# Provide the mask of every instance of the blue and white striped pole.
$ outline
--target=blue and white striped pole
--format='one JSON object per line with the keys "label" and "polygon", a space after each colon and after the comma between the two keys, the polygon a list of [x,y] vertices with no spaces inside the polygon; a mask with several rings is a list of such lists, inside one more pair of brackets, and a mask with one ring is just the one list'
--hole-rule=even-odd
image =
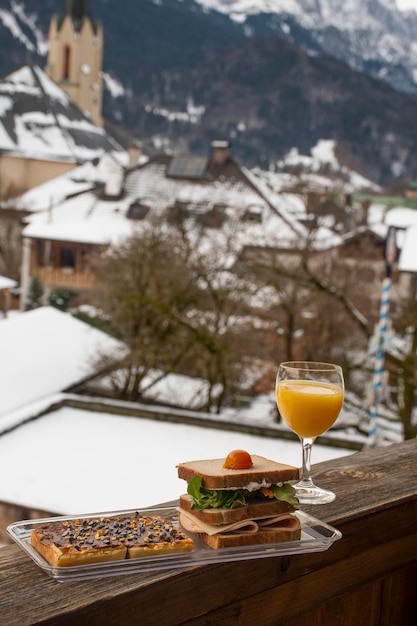
{"label": "blue and white striped pole", "polygon": [[392,281],[392,265],[397,255],[396,238],[396,232],[394,228],[390,227],[387,236],[385,248],[386,274],[382,286],[382,290],[379,319],[377,330],[376,349],[374,368],[373,384],[372,403],[370,408],[370,412],[368,432],[368,447],[376,447],[377,443],[377,424],[384,383],[384,370],[386,339],[388,327],[390,300],[390,296]]}
{"label": "blue and white striped pole", "polygon": [[377,422],[379,414],[379,406],[381,402],[384,380],[385,342],[385,337],[387,332],[390,300],[391,282],[391,277],[385,277],[382,287],[382,293],[379,320],[377,334],[377,347],[375,357],[373,383],[372,404],[370,408],[370,412],[368,434],[368,447],[376,447],[377,439]]}

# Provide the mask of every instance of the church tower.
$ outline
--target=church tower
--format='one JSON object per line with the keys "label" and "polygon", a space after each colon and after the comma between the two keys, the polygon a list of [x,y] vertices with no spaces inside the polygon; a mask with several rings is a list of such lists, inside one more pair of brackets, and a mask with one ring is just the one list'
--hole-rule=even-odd
{"label": "church tower", "polygon": [[49,50],[46,69],[46,73],[66,92],[82,111],[89,115],[94,123],[103,126],[102,111],[102,92],[103,88],[101,71],[102,67],[103,39],[103,31],[101,22],[93,20],[89,0],[65,0],[63,14],[52,16],[49,32]]}

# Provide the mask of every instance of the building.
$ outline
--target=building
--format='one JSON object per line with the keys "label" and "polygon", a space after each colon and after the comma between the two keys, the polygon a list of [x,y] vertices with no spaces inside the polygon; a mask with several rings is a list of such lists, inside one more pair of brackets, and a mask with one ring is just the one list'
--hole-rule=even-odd
{"label": "building", "polygon": [[[77,302],[88,298],[88,291],[95,286],[93,259],[96,250],[118,242],[138,232],[148,224],[165,223],[176,229],[182,224],[219,250],[232,241],[233,253],[229,249],[224,269],[230,269],[239,253],[245,246],[254,245],[261,247],[273,245],[289,250],[305,233],[305,229],[294,216],[303,210],[303,200],[293,194],[280,194],[273,197],[261,188],[253,175],[237,163],[230,152],[230,145],[215,141],[208,156],[180,155],[176,156],[161,154],[134,168],[125,169],[108,157],[93,165],[86,165],[22,196],[15,205],[24,213],[30,207],[37,207],[37,212],[27,217],[27,225],[23,231],[24,252],[21,277],[22,303],[24,307],[31,278],[35,276],[43,283],[46,292],[56,289],[69,289]],[[320,231],[320,241],[323,246],[335,240],[329,228]]]}
{"label": "building", "polygon": [[42,69],[36,66],[25,66],[0,81],[0,95],[2,102],[2,108],[0,112],[0,197],[5,198],[20,194],[31,188],[66,172],[85,162],[111,152],[124,153],[123,149],[103,128],[98,126],[75,105],[69,96],[48,77]]}
{"label": "building", "polygon": [[102,109],[103,83],[102,78],[103,30],[101,22],[93,19],[89,0],[65,0],[63,13],[54,15],[51,20],[49,32],[49,50],[46,69],[47,75],[59,85],[70,97],[73,102],[97,125],[103,126]]}
{"label": "building", "polygon": [[49,34],[49,51],[46,72],[38,67],[28,65],[17,70],[0,81],[0,98],[2,102],[0,113],[0,200],[19,195],[29,189],[109,152],[121,153],[125,150],[112,135],[103,128],[102,107],[102,76],[101,71],[103,40],[102,24],[92,19],[89,1],[66,0],[62,14],[52,16]]}

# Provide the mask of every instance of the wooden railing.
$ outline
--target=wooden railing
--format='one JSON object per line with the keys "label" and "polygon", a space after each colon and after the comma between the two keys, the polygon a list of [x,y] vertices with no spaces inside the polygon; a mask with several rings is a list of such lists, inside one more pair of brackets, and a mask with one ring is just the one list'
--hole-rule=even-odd
{"label": "wooden railing", "polygon": [[[373,450],[365,451],[314,466],[314,474],[321,484],[337,490],[337,501],[323,506],[305,507],[306,511],[339,529],[344,535],[325,552],[313,553],[196,567],[171,573],[143,573],[70,583],[58,583],[42,572],[17,545],[0,549],[0,624],[23,626],[27,624],[132,626],[217,625],[296,626],[410,626],[417,623],[415,592],[417,571],[417,441],[410,441]],[[140,484],[132,486],[140,495]]]}
{"label": "wooden railing", "polygon": [[47,267],[37,267],[32,269],[32,274],[36,275],[43,284],[55,287],[74,289],[93,289],[96,283],[95,274],[88,272],[76,272],[66,268],[58,269]]}

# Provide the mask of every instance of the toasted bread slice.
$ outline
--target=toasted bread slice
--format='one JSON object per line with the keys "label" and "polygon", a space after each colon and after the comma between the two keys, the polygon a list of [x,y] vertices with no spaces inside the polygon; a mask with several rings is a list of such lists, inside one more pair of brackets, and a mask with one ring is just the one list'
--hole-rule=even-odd
{"label": "toasted bread slice", "polygon": [[194,544],[193,540],[180,531],[172,522],[157,515],[142,515],[137,512],[133,514],[118,515],[106,517],[91,517],[51,521],[32,530],[30,540],[32,545],[45,559],[50,565],[64,567],[149,556],[193,550]]}
{"label": "toasted bread slice", "polygon": [[44,543],[45,537],[42,531],[33,530],[30,537],[31,544],[37,551],[51,566],[66,567],[83,565],[100,563],[109,561],[122,560],[126,558],[127,551],[126,547],[121,545],[107,548],[98,549],[98,548],[78,550],[74,547],[68,545],[64,546],[60,546],[52,542]]}
{"label": "toasted bread slice", "polygon": [[225,458],[206,460],[202,460],[180,463],[177,467],[179,478],[183,479],[189,482],[196,476],[202,477],[202,487],[209,490],[235,488],[243,488],[251,483],[264,484],[276,484],[299,479],[299,469],[296,467],[273,461],[261,456],[251,455],[253,463],[251,468],[243,470],[223,468]]}
{"label": "toasted bread slice", "polygon": [[294,507],[289,503],[284,501],[274,500],[257,503],[251,503],[245,506],[240,506],[231,509],[219,508],[211,508],[200,510],[192,509],[192,497],[187,494],[181,494],[179,501],[180,509],[190,512],[198,519],[206,523],[213,525],[229,524],[249,519],[257,519],[294,511]]}
{"label": "toasted bread slice", "polygon": [[128,547],[126,558],[130,559],[148,556],[156,556],[175,553],[188,552],[194,549],[194,541],[190,538],[184,537],[182,538],[170,543],[164,542],[147,546],[132,546]]}

